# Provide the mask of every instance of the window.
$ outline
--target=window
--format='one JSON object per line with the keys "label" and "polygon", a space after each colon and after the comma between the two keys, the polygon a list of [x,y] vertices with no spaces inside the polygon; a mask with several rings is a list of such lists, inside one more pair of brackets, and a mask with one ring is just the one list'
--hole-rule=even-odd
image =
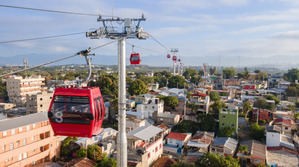
{"label": "window", "polygon": [[33,128],[37,127],[36,126],[36,124],[33,124]]}
{"label": "window", "polygon": [[155,150],[156,153],[158,151],[158,147],[156,147]]}
{"label": "window", "polygon": [[35,136],[31,136],[33,137],[30,139],[35,140]]}
{"label": "window", "polygon": [[41,107],[43,107],[42,103],[40,106]]}
{"label": "window", "polygon": [[21,161],[22,159],[22,154],[19,154],[18,160]]}
{"label": "window", "polygon": [[30,130],[30,126],[28,124],[26,127],[27,132],[28,131]]}
{"label": "window", "polygon": [[22,132],[23,128],[21,126],[19,129],[19,132]]}
{"label": "window", "polygon": [[288,130],[288,127],[285,127],[285,130]]}
{"label": "window", "polygon": [[225,118],[225,115],[223,115],[222,118]]}
{"label": "window", "polygon": [[27,152],[23,153],[23,159],[26,159],[27,157]]}
{"label": "window", "polygon": [[9,146],[9,150],[13,150],[14,148],[14,144],[10,144]]}
{"label": "window", "polygon": [[27,140],[26,137],[23,141],[23,145],[26,145],[27,144]]}
{"label": "window", "polygon": [[15,133],[15,129],[12,129],[11,131],[11,135],[14,135]]}
{"label": "window", "polygon": [[7,135],[7,131],[3,131],[3,136],[6,136]]}
{"label": "window", "polygon": [[159,148],[160,147],[161,150],[162,144],[160,144]]}
{"label": "window", "polygon": [[16,147],[20,146],[20,140],[17,140],[16,145]]}
{"label": "window", "polygon": [[2,148],[3,151],[7,150],[6,149],[6,145],[3,145]]}
{"label": "window", "polygon": [[44,98],[40,98],[40,101],[44,100],[42,99]]}

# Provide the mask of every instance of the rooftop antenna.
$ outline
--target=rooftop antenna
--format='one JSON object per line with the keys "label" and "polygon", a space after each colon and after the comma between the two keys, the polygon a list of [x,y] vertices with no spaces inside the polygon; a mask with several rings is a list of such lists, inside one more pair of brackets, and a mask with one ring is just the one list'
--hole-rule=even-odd
{"label": "rooftop antenna", "polygon": [[[141,21],[145,21],[146,20],[143,14],[140,18],[118,18],[120,17],[114,18],[115,17],[108,18],[104,18],[100,15],[96,21],[101,22],[103,26],[95,31],[86,33],[86,37],[93,39],[106,38],[118,41],[118,88],[118,106],[119,104],[118,111],[118,125],[119,133],[117,139],[117,167],[127,167],[127,147],[126,124],[126,66],[125,58],[126,50],[126,39],[144,39],[149,38],[149,34],[143,31],[142,27],[140,25]],[[110,27],[107,25],[112,25]]]}

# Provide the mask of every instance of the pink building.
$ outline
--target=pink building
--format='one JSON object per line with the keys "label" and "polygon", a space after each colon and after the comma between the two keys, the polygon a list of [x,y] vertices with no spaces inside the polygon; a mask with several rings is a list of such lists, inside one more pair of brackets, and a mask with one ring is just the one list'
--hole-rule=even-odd
{"label": "pink building", "polygon": [[54,134],[48,120],[47,113],[42,112],[14,118],[2,120],[0,122],[0,167],[26,167],[33,166],[40,163],[46,162],[51,160],[59,155],[60,137],[54,136]]}

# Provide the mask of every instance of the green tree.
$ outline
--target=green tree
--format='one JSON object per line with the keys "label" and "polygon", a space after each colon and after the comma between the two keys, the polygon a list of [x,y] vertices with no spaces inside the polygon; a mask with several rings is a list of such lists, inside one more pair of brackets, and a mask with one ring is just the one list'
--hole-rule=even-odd
{"label": "green tree", "polygon": [[145,83],[145,85],[146,85],[150,84],[154,82],[154,77],[145,76],[141,76],[137,79],[139,79]]}
{"label": "green tree", "polygon": [[221,128],[219,132],[219,135],[217,136],[222,137],[233,137],[235,131],[233,131],[235,130],[229,127],[223,127],[225,128]]}
{"label": "green tree", "polygon": [[89,86],[96,86],[100,88],[101,90],[102,95],[106,95],[116,97],[118,96],[118,80],[117,76],[116,76],[112,74],[108,75],[104,73],[105,74],[101,74],[97,80],[95,81],[97,82],[89,82]]}
{"label": "green tree", "polygon": [[193,76],[198,75],[198,73],[196,69],[190,68],[185,69],[185,72],[183,74],[183,76],[187,79],[189,79]]}
{"label": "green tree", "polygon": [[97,161],[102,160],[106,154],[104,153],[102,153],[101,147],[100,147],[97,145],[89,145],[87,149],[87,157],[92,160]]}
{"label": "green tree", "polygon": [[257,80],[263,81],[268,79],[268,73],[264,72],[259,72],[257,75]]}
{"label": "green tree", "polygon": [[193,75],[195,76],[191,76],[190,82],[196,84],[196,85],[201,81],[201,77],[198,75]]}
{"label": "green tree", "polygon": [[186,133],[194,133],[199,130],[200,125],[199,123],[188,120],[184,120],[174,126],[172,129],[173,132]]}
{"label": "green tree", "polygon": [[275,96],[271,94],[267,94],[269,95],[266,95],[263,97],[269,100],[274,100],[276,105],[278,105],[280,102],[280,100]]}
{"label": "green tree", "polygon": [[70,144],[78,140],[78,138],[76,137],[68,137],[64,139],[61,144],[60,151],[60,156],[64,159],[71,159],[73,151],[73,150],[70,149]]}
{"label": "green tree", "polygon": [[177,162],[179,163],[170,164],[172,165],[169,167],[195,167],[195,164],[193,163]]}
{"label": "green tree", "polygon": [[244,145],[240,144],[239,148],[239,152],[240,152],[247,155],[249,154],[248,150],[248,146],[246,145]]}
{"label": "green tree", "polygon": [[253,139],[262,141],[263,140],[265,135],[264,134],[264,129],[259,126],[258,123],[254,123],[250,125],[250,135]]}
{"label": "green tree", "polygon": [[137,95],[144,94],[148,92],[147,87],[143,81],[139,79],[136,79],[136,80],[132,82],[129,86],[128,91],[130,94],[131,95]]}
{"label": "green tree", "polygon": [[258,98],[254,103],[254,107],[255,107],[263,109],[273,110],[275,106],[272,104],[268,104],[266,100],[263,98]]}
{"label": "green tree", "polygon": [[210,96],[209,94],[211,101],[216,101],[220,100],[220,97],[218,93],[216,92],[210,92]]}
{"label": "green tree", "polygon": [[171,88],[178,88],[183,89],[181,88],[187,87],[185,78],[181,76],[178,75],[170,77],[170,79],[168,81],[168,87]]}
{"label": "green tree", "polygon": [[205,114],[199,117],[200,123],[200,129],[203,131],[214,131],[216,130],[216,126],[217,124],[215,118],[211,115],[210,114],[206,115]]}
{"label": "green tree", "polygon": [[233,78],[236,74],[236,70],[232,67],[226,67],[228,68],[224,68],[223,71],[223,78],[228,79],[229,79]]}
{"label": "green tree", "polygon": [[170,109],[175,109],[175,108],[178,104],[178,97],[174,96],[160,96],[158,97],[164,101],[164,105],[167,107],[172,108]]}
{"label": "green tree", "polygon": [[87,152],[85,148],[82,148],[76,151],[76,157],[79,158],[83,158],[87,156]]}
{"label": "green tree", "polygon": [[216,73],[216,67],[211,67],[209,70],[210,75],[215,75]]}
{"label": "green tree", "polygon": [[243,106],[242,111],[245,116],[246,119],[247,117],[249,112],[253,110],[253,108],[249,102],[250,101],[245,101],[243,104]]}
{"label": "green tree", "polygon": [[286,90],[286,95],[292,97],[299,96],[299,85],[297,86],[289,86]]}
{"label": "green tree", "polygon": [[291,82],[295,82],[295,80],[298,80],[299,76],[299,69],[295,68],[288,70],[288,72],[284,74],[284,78],[289,81]]}
{"label": "green tree", "polygon": [[219,112],[225,107],[226,107],[225,103],[221,102],[223,101],[218,100],[214,102],[210,107],[214,113],[214,114],[218,115]]}
{"label": "green tree", "polygon": [[240,167],[239,162],[237,159],[233,158],[230,156],[223,156],[219,154],[207,153],[204,154],[204,155],[200,157],[198,161],[195,163],[196,167]]}
{"label": "green tree", "polygon": [[249,77],[249,73],[250,73],[247,67],[245,67],[244,70],[243,74],[244,78],[244,79],[248,79]]}
{"label": "green tree", "polygon": [[111,158],[107,158],[107,156],[103,156],[105,157],[99,161],[98,162],[96,166],[97,167],[116,167],[117,165],[117,163],[115,159]]}

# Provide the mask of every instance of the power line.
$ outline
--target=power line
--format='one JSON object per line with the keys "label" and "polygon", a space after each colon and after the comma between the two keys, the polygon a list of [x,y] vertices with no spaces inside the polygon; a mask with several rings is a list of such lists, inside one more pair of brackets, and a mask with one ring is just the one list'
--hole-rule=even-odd
{"label": "power line", "polygon": [[11,40],[7,41],[0,41],[0,44],[4,44],[18,42],[28,41],[35,40],[48,39],[62,37],[76,35],[85,33],[87,32],[76,32],[78,33],[73,33],[58,35],[47,36],[41,37],[30,38],[24,39]]}
{"label": "power line", "polygon": [[0,7],[12,8],[19,9],[28,10],[39,11],[52,13],[69,14],[75,15],[88,16],[101,16],[99,15],[106,17],[111,17],[113,16],[105,15],[98,14],[92,13],[83,13],[79,12],[67,11],[54,10],[48,9],[35,8],[27,7],[16,6],[8,5],[4,5],[0,4]]}
{"label": "power line", "polygon": [[109,45],[115,42],[116,41],[111,41],[113,42],[104,43],[106,44],[100,45],[98,46],[93,48],[89,48],[89,49],[78,52],[70,56],[68,56],[58,59],[50,61],[45,63],[30,67],[25,69],[19,70],[12,72],[6,74],[0,75],[0,78],[8,75],[12,75],[18,73],[28,70],[29,70],[40,67],[44,66],[58,62],[74,57],[80,55],[84,53],[87,53],[93,50],[95,50],[102,47]]}
{"label": "power line", "polygon": [[169,51],[168,47],[167,47],[154,37],[153,35],[149,34],[152,39],[162,47],[168,51]]}

